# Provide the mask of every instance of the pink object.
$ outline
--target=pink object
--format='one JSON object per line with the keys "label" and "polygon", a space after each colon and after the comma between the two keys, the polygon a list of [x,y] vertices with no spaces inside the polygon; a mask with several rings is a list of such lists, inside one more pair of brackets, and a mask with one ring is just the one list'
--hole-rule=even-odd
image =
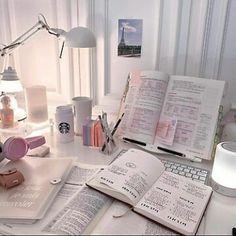
{"label": "pink object", "polygon": [[46,143],[44,136],[34,136],[36,137],[26,138],[26,139],[19,137],[11,137],[7,139],[3,145],[3,156],[8,159],[11,160],[16,160],[25,156],[28,150],[28,149],[32,149],[38,147]]}
{"label": "pink object", "polygon": [[0,174],[0,185],[1,185],[7,189],[18,185],[22,183],[24,181],[24,177],[22,173],[15,168],[8,170],[1,173]]}

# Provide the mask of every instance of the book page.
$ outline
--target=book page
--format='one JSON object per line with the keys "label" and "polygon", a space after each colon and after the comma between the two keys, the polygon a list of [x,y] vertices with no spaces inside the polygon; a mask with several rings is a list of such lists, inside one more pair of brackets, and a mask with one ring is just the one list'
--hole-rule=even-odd
{"label": "book page", "polygon": [[151,189],[147,192],[135,208],[135,211],[139,212],[144,215],[183,234],[194,234],[196,231],[199,224],[212,192],[211,187],[189,180],[182,176],[177,175],[173,173],[165,171],[156,182]]}
{"label": "book page", "polygon": [[[127,200],[123,199],[118,199],[124,201],[132,205],[136,203],[152,185],[154,183],[164,170],[164,167],[161,161],[156,157],[146,152],[136,149],[130,149],[117,159],[110,165],[98,174],[96,177],[102,185],[106,186],[125,196]],[[110,191],[112,196],[117,197],[115,194],[112,195],[112,191]]]}
{"label": "book page", "polygon": [[153,143],[154,141],[156,126],[159,119],[160,113],[162,106],[168,82],[168,76],[167,74],[155,71],[140,71],[138,72],[134,72],[130,74],[130,79],[126,96],[123,102],[123,108],[122,113],[125,114],[122,120],[118,131],[119,135],[132,139],[139,140],[146,143]]}
{"label": "book page", "polygon": [[[224,81],[204,79],[194,77],[180,76],[171,76],[170,79],[167,90],[165,100],[157,129],[160,130],[159,126],[168,123],[170,128],[163,134],[156,134],[155,145],[167,148],[184,154],[189,157],[196,158],[210,159],[211,157],[210,153],[213,146],[218,116],[219,106],[220,106],[224,88]],[[173,143],[168,142],[168,140],[173,140]],[[172,123],[176,124],[173,129]]]}
{"label": "book page", "polygon": [[87,165],[87,166],[81,163],[76,163],[72,168],[68,177],[66,181],[67,184],[79,185],[83,185],[96,173],[102,168],[104,168],[104,166],[100,165],[95,166],[93,165]]}
{"label": "book page", "polygon": [[59,213],[55,216],[51,220],[45,227],[42,231],[47,233],[60,234],[67,234],[74,235],[85,234],[85,230],[90,231],[86,228],[97,219],[98,221],[108,208],[113,201],[107,196],[101,193],[90,188],[84,187],[80,192],[73,197],[73,199],[68,202]]}
{"label": "book page", "polygon": [[[94,235],[178,235],[173,231],[159,224],[154,222],[143,216],[134,212],[135,211],[129,210],[130,206],[119,201],[114,201],[111,206],[103,217],[99,222],[94,229],[91,234]],[[122,212],[128,212],[121,217],[117,218],[113,217]]]}
{"label": "book page", "polygon": [[77,185],[64,184],[63,186],[58,193],[50,207],[43,218],[31,224],[19,223],[19,221],[15,222],[16,221],[11,221],[3,223],[0,223],[0,231],[3,230],[7,232],[8,234],[13,235],[28,235],[30,231],[31,236],[32,235],[41,235],[43,234],[42,230],[51,220],[63,207],[66,203],[72,199],[75,194],[80,191],[82,187]]}
{"label": "book page", "polygon": [[[32,224],[19,223],[19,220],[16,225],[16,221],[5,221],[5,223],[0,223],[0,233],[2,229],[12,235],[17,234],[25,235],[29,233],[37,235],[43,235],[43,230],[58,214],[67,204],[68,202],[72,200],[75,195],[80,194],[79,191],[81,191],[82,187],[81,185],[84,185],[88,178],[89,178],[100,168],[105,166],[98,166],[90,165],[82,163],[76,163],[71,170],[66,182],[62,187],[56,196],[45,215],[41,220],[39,220]],[[96,224],[96,219],[89,224],[90,227],[95,222]],[[86,228],[87,230],[87,225]]]}

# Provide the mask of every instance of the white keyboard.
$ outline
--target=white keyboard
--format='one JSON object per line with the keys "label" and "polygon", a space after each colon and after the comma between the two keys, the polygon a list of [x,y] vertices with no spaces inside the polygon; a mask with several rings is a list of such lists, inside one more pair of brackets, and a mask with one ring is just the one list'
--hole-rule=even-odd
{"label": "white keyboard", "polygon": [[[204,184],[208,185],[209,171],[205,169],[197,167],[192,166],[187,164],[183,164],[173,161],[162,159],[160,159],[163,163],[165,167],[165,170],[171,172],[175,173],[179,175],[186,176],[184,177],[190,178],[195,181],[200,182]],[[117,157],[121,155],[127,151],[127,150],[124,149],[120,151],[120,152],[117,156]]]}
{"label": "white keyboard", "polygon": [[165,170],[171,172],[175,173],[179,175],[186,176],[184,177],[190,178],[195,181],[202,182],[200,183],[206,184],[208,183],[209,171],[205,169],[195,167],[190,165],[182,164],[177,162],[166,160],[161,159],[165,167]]}

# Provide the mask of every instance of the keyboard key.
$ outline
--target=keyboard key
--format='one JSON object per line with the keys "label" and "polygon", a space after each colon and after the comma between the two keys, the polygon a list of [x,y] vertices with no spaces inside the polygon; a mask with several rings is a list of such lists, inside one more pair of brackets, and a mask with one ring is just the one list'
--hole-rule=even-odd
{"label": "keyboard key", "polygon": [[204,181],[207,179],[205,177],[201,177],[200,175],[199,180]]}
{"label": "keyboard key", "polygon": [[192,176],[192,174],[190,173],[186,173],[186,175],[184,176],[191,178]]}
{"label": "keyboard key", "polygon": [[193,175],[192,178],[197,179],[199,179],[199,176],[197,175]]}
{"label": "keyboard key", "polygon": [[207,175],[207,173],[198,172],[198,175],[204,177],[208,176]]}

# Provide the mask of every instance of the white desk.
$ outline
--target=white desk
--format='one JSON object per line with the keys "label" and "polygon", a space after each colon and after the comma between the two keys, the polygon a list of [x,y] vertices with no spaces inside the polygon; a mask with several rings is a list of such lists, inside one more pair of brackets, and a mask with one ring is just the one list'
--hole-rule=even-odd
{"label": "white desk", "polygon": [[[217,235],[215,234],[231,235],[232,227],[236,227],[236,198],[232,198],[224,196],[214,192],[211,198],[209,205],[201,223],[199,230],[199,234],[208,234]],[[119,143],[119,149],[113,155],[109,156],[105,155],[101,153],[96,149],[88,147],[82,145],[81,137],[76,136],[74,141],[69,143],[63,144],[57,143],[54,136],[49,135],[45,135],[47,142],[51,149],[50,156],[53,157],[70,157],[75,158],[75,160],[82,163],[100,165],[104,165],[108,164],[113,160],[116,155],[122,148],[126,149],[130,147],[135,147],[129,144]],[[191,165],[194,165],[210,169],[212,164],[208,162],[204,162],[200,164],[191,162]],[[98,232],[104,226],[98,223],[97,227],[94,232]],[[121,232],[127,235],[127,233],[124,227]],[[162,156],[168,159],[174,157],[166,156]],[[185,162],[185,161],[181,159],[181,162]],[[137,232],[134,233],[137,234]]]}
{"label": "white desk", "polygon": [[[199,229],[200,234],[210,234],[217,235],[215,234],[231,235],[232,227],[236,227],[236,198],[227,197],[219,194],[214,191],[206,212]],[[47,136],[46,138],[48,143],[50,143],[51,147],[51,156],[63,156],[61,157],[70,156],[75,157],[78,161],[90,164],[98,164],[100,165],[105,164],[109,164],[113,160],[115,156],[118,151],[114,154],[110,156],[106,156],[101,153],[96,149],[91,148],[81,145],[81,137],[75,137],[75,141],[70,143],[64,144],[59,144],[55,141],[55,137]],[[204,161],[203,163],[195,163],[191,162],[191,165],[202,167],[211,170],[212,162],[208,162]],[[119,151],[123,148],[136,147],[126,143],[120,142],[119,145]],[[173,158],[174,157],[164,155],[163,157],[167,159]],[[181,159],[181,163],[182,162],[190,163],[189,162]]]}

